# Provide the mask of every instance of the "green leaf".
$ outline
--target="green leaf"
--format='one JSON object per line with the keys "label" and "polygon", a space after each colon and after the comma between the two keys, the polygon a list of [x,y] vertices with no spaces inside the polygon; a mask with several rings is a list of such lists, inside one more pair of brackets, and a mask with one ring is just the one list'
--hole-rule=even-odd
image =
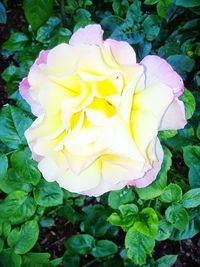
{"label": "green leaf", "polygon": [[196,134],[199,140],[200,138],[200,122],[197,128],[196,133]]}
{"label": "green leaf", "polygon": [[103,29],[107,30],[106,31],[106,36],[110,36],[112,33],[117,27],[117,26],[121,25],[124,21],[121,17],[111,15],[109,16],[104,17],[100,23],[102,25]]}
{"label": "green leaf", "polygon": [[63,192],[62,190],[56,182],[48,182],[43,179],[42,179],[34,190],[34,198],[37,203],[38,204],[45,207],[49,207],[56,206],[62,204],[63,200]]}
{"label": "green leaf", "polygon": [[188,0],[190,1],[186,0],[175,0],[175,4],[178,6],[187,7],[185,8],[192,7],[200,6],[200,1],[198,0]]}
{"label": "green leaf", "polygon": [[36,40],[43,43],[48,43],[50,39],[52,34],[57,27],[61,22],[60,18],[53,16],[49,18],[43,26],[38,29],[37,33]]}
{"label": "green leaf", "polygon": [[194,215],[190,216],[189,224],[187,225],[186,229],[182,231],[178,230],[173,231],[171,236],[170,237],[171,240],[182,240],[189,239],[193,237],[198,233],[200,232],[200,226],[199,222],[200,222],[199,210],[197,210],[197,214],[195,217]]}
{"label": "green leaf", "polygon": [[0,236],[0,253],[3,249],[4,245],[4,241]]}
{"label": "green leaf", "polygon": [[[61,258],[57,258],[55,259],[50,261],[49,263],[45,264],[45,267],[57,267],[62,265],[63,261],[63,257],[59,257]],[[72,265],[69,267],[74,267]],[[43,264],[42,267],[44,266]],[[65,267],[65,265],[63,266]]]}
{"label": "green leaf", "polygon": [[145,0],[144,3],[144,4],[148,5],[152,5],[160,1],[158,0]]}
{"label": "green leaf", "polygon": [[0,24],[6,24],[7,20],[7,17],[6,10],[3,4],[0,2]]}
{"label": "green leaf", "polygon": [[8,168],[8,159],[6,155],[0,152],[0,180],[5,176]]}
{"label": "green leaf", "polygon": [[65,245],[67,249],[71,251],[71,252],[76,254],[85,255],[91,252],[92,249],[95,245],[95,240],[91,235],[85,234],[77,234],[72,236],[66,241]]}
{"label": "green leaf", "polygon": [[157,234],[156,239],[156,240],[161,241],[168,239],[171,235],[173,227],[172,224],[171,224],[166,221],[159,221],[159,225]]}
{"label": "green leaf", "polygon": [[10,248],[8,249],[4,249],[0,254],[0,266],[3,267],[21,267],[21,259],[20,255],[15,254],[15,253],[12,248],[11,250]]}
{"label": "green leaf", "polygon": [[193,59],[188,57],[189,56],[183,55],[172,55],[167,58],[167,60],[172,67],[185,79],[188,72],[191,72],[194,66],[194,62],[195,63]]}
{"label": "green leaf", "polygon": [[125,246],[127,250],[128,259],[129,257],[133,262],[135,264],[141,265],[146,263],[146,254],[150,254],[154,248],[155,242],[154,238],[147,236],[146,235],[139,232],[138,232],[134,227],[130,228],[126,235],[125,240]]}
{"label": "green leaf", "polygon": [[22,50],[27,43],[29,39],[28,36],[21,32],[14,32],[16,33],[12,33],[7,41],[4,43],[2,48],[9,51],[15,51]]}
{"label": "green leaf", "polygon": [[189,90],[185,89],[184,92],[184,94],[179,98],[184,102],[185,106],[186,118],[187,120],[191,118],[195,110],[196,103],[195,105],[195,99],[193,95]]}
{"label": "green leaf", "polygon": [[181,53],[180,44],[179,45],[178,41],[174,42],[168,42],[163,46],[161,46],[158,50],[158,54],[161,58],[162,57],[166,58],[172,55]]}
{"label": "green leaf", "polygon": [[21,191],[17,191],[9,194],[5,199],[5,200],[0,203],[0,210],[1,218],[10,221],[11,224],[18,224],[23,222],[30,218],[35,212],[36,208],[36,206],[34,202],[32,197],[28,196],[27,193]]}
{"label": "green leaf", "polygon": [[129,7],[127,14],[127,19],[131,19],[129,20],[136,22],[140,21],[140,19],[142,15],[141,6],[141,2],[139,0],[135,0],[133,4]]}
{"label": "green leaf", "polygon": [[73,255],[68,252],[66,252],[63,257],[63,259],[64,267],[79,267],[80,265],[79,266],[80,262],[80,257],[77,255]]}
{"label": "green leaf", "polygon": [[108,240],[100,240],[99,242],[98,240],[95,246],[92,250],[91,253],[95,258],[99,258],[106,257],[113,255],[116,253],[117,253],[118,249],[117,245],[113,242]]}
{"label": "green leaf", "polygon": [[48,263],[50,258],[50,254],[48,253],[27,253],[27,254],[23,256],[23,258],[22,267],[44,267],[44,264]]}
{"label": "green leaf", "polygon": [[192,164],[189,171],[188,178],[189,176],[189,181],[191,188],[200,188],[200,164]]}
{"label": "green leaf", "polygon": [[53,1],[51,0],[24,0],[23,5],[26,18],[29,23],[32,27],[33,30],[37,30],[50,16],[52,12],[53,5]]}
{"label": "green leaf", "polygon": [[134,204],[125,204],[127,205],[122,205],[119,207],[120,213],[121,214],[113,213],[109,216],[107,220],[112,224],[115,226],[121,226],[124,231],[128,231],[128,230],[135,222],[138,218],[138,209],[136,205]]}
{"label": "green leaf", "polygon": [[159,132],[159,136],[158,136],[161,141],[163,140],[167,140],[166,139],[174,137],[177,133],[177,130],[166,130],[168,131],[163,131]]}
{"label": "green leaf", "polygon": [[59,44],[64,42],[64,43],[68,42],[68,41],[70,38],[72,33],[71,32],[71,31],[65,28],[60,28],[56,30],[53,33],[53,35],[51,39],[50,38],[49,48],[51,48]]}
{"label": "green leaf", "polygon": [[0,140],[6,145],[10,148],[15,149],[22,145],[26,145],[26,140],[24,136],[24,133],[27,128],[31,125],[32,121],[23,111],[16,107],[12,106],[8,106],[4,108],[3,108],[1,112],[0,113],[0,126],[1,124],[0,131]]}
{"label": "green leaf", "polygon": [[174,265],[177,259],[177,255],[168,255],[164,256],[160,258],[157,260],[156,261],[156,267],[170,267]]}
{"label": "green leaf", "polygon": [[149,54],[152,48],[152,43],[148,41],[144,40],[143,40],[140,42],[139,43],[137,48],[138,58],[142,59]]}
{"label": "green leaf", "polygon": [[192,208],[196,207],[200,205],[200,188],[195,188],[190,190],[184,194],[181,202],[184,207],[187,208]]}
{"label": "green leaf", "polygon": [[173,184],[172,183],[168,185],[164,190],[160,197],[160,200],[163,202],[169,203],[174,202],[179,202],[182,198],[182,190],[179,185]]}
{"label": "green leaf", "polygon": [[157,234],[158,228],[158,218],[156,212],[151,208],[144,208],[140,214],[139,220],[135,222],[133,227],[139,232],[146,235],[147,236],[155,238]]}
{"label": "green leaf", "polygon": [[185,210],[183,206],[177,203],[178,204],[173,204],[166,209],[165,214],[167,221],[171,223],[175,228],[179,230],[183,230],[186,229],[187,225],[188,225],[189,219],[187,211]]}
{"label": "green leaf", "polygon": [[8,221],[2,220],[4,221],[0,220],[0,237],[1,235],[4,239],[7,238],[7,237],[11,230],[11,226]]}
{"label": "green leaf", "polygon": [[15,228],[9,233],[7,241],[9,246],[13,248],[15,253],[18,254],[24,254],[28,252],[35,244],[38,238],[39,234],[39,229],[37,221],[33,220],[32,221],[28,221],[24,224],[23,224],[19,230],[19,228]]}
{"label": "green leaf", "polygon": [[170,168],[172,161],[171,159],[172,155],[170,151],[165,146],[164,149],[164,158],[161,169],[155,181],[151,184],[145,188],[135,188],[136,191],[141,199],[145,200],[149,200],[157,197],[161,195],[163,191],[166,186],[167,182],[167,173]]}
{"label": "green leaf", "polygon": [[40,221],[41,228],[42,227],[46,227],[44,228],[48,227],[46,228],[51,227],[55,225],[55,220],[52,218],[47,218],[46,216],[46,218]]}
{"label": "green leaf", "polygon": [[119,16],[123,17],[124,13],[125,15],[129,6],[128,0],[122,0],[124,1],[118,0],[113,0],[112,8],[113,8],[115,14]]}
{"label": "green leaf", "polygon": [[20,190],[21,191],[29,192],[33,189],[32,188],[31,184],[27,183],[25,177],[24,177],[19,173],[21,172],[16,172],[15,169],[11,168],[7,171],[7,173],[2,180],[1,178],[0,181],[0,188],[3,192],[8,193],[9,193]]}
{"label": "green leaf", "polygon": [[24,182],[30,183],[34,185],[37,185],[40,180],[41,176],[41,175],[38,169],[37,168],[37,163],[31,159],[31,154],[28,148],[26,148],[26,149],[22,151],[18,151],[12,154],[11,158],[11,162],[12,166],[16,172],[22,176]]}
{"label": "green leaf", "polygon": [[150,15],[148,16],[147,16],[143,22],[143,28],[146,35],[146,39],[149,41],[152,41],[158,36],[160,29],[158,18],[158,17],[154,15]]}
{"label": "green leaf", "polygon": [[102,205],[96,204],[98,205],[92,205],[84,207],[83,210],[83,211],[88,215],[84,216],[84,219],[81,224],[81,230],[88,233],[92,235],[92,236],[99,237],[103,235],[107,232],[109,225],[106,219],[110,211],[107,209]]}
{"label": "green leaf", "polygon": [[198,164],[200,161],[200,146],[185,146],[187,147],[183,147],[183,156],[185,164],[190,168],[192,165],[193,164]]}
{"label": "green leaf", "polygon": [[117,209],[120,205],[125,204],[132,202],[133,202],[134,198],[134,194],[132,190],[133,189],[126,189],[128,188],[116,191],[113,191],[109,193],[108,202],[109,206],[113,208],[113,209]]}
{"label": "green leaf", "polygon": [[157,12],[159,16],[165,19],[166,19],[167,15],[168,8],[170,7],[172,1],[170,0],[161,0],[163,1],[158,1],[157,8]]}
{"label": "green leaf", "polygon": [[76,23],[75,28],[74,26],[74,31],[78,30],[80,27],[84,27],[91,23],[91,14],[88,10],[81,8],[80,8],[75,11],[74,19]]}

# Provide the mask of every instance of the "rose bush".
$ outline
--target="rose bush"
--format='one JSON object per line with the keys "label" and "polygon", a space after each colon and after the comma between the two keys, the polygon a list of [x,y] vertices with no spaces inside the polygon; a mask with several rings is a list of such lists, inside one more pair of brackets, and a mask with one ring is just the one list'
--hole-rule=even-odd
{"label": "rose bush", "polygon": [[28,77],[24,78],[20,85],[20,92],[22,96],[30,105],[33,113],[37,118],[25,134],[34,158],[39,162],[38,167],[47,181],[57,181],[60,186],[70,191],[91,196],[98,196],[108,191],[120,189],[127,185],[139,187],[145,187],[155,180],[161,166],[163,158],[163,151],[157,136],[159,131],[183,128],[186,123],[184,105],[178,98],[183,92],[184,88],[182,79],[165,60],[155,55],[147,56],[138,64],[134,50],[127,42],[110,39],[103,41],[103,31],[99,25],[90,25],[74,33],[68,44],[63,43],[50,50],[42,51],[30,70]]}

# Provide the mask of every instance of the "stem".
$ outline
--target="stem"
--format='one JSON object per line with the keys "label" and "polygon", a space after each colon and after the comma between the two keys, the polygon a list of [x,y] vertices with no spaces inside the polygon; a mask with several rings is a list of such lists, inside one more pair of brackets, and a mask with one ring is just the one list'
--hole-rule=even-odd
{"label": "stem", "polygon": [[60,0],[60,8],[61,16],[63,27],[66,27],[66,18],[65,9],[64,11],[65,5],[64,0]]}

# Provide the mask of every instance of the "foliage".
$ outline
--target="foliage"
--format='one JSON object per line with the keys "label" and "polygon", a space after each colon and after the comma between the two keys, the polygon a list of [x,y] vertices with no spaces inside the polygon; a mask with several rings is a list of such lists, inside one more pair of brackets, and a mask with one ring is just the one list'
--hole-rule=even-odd
{"label": "foliage", "polygon": [[[152,254],[156,242],[168,239],[173,240],[180,240],[190,238],[200,231],[199,219],[200,196],[200,94],[197,89],[200,85],[200,73],[197,68],[200,54],[199,30],[200,22],[200,0],[147,0],[143,1],[135,0],[107,0],[103,1],[81,0],[60,1],[56,0],[25,0],[20,2],[20,7],[23,11],[26,21],[21,31],[13,28],[8,39],[3,44],[1,54],[12,63],[2,72],[1,76],[4,81],[9,98],[14,100],[15,104],[2,107],[0,115],[0,265],[16,267],[43,267],[60,266],[71,267],[86,266],[125,266],[129,267],[140,266],[152,267],[171,266],[175,263],[178,255],[167,255],[156,260]],[[30,125],[33,119],[28,106],[22,99],[17,91],[19,82],[27,73],[41,49],[48,49],[62,42],[67,42],[74,30],[91,23],[100,23],[105,31],[105,36],[129,42],[135,49],[139,60],[149,53],[159,55],[166,59],[183,78],[187,87],[182,99],[185,103],[188,123],[185,129],[177,131],[166,131],[159,134],[164,148],[165,155],[161,170],[156,181],[145,189],[127,188],[119,191],[108,193],[96,199],[76,195],[60,189],[57,183],[47,183],[41,176],[27,146],[24,132]],[[52,226],[58,216],[63,218],[71,225],[77,229],[78,233],[66,237],[64,254],[59,258],[53,260],[50,254],[42,250],[38,239],[41,229]],[[6,12],[13,1],[1,1],[0,6],[0,21],[4,26],[9,20]]]}

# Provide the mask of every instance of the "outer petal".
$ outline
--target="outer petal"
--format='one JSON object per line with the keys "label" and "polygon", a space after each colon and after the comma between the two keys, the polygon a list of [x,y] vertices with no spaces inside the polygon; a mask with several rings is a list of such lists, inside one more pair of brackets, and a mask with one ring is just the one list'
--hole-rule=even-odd
{"label": "outer petal", "polygon": [[138,187],[139,188],[145,187],[152,183],[156,178],[157,175],[161,168],[162,163],[164,154],[162,148],[162,147],[158,139],[157,138],[156,148],[156,152],[158,159],[157,161],[154,161],[152,169],[151,169],[148,171],[146,173],[142,178],[134,180],[130,182],[129,181],[129,185]]}
{"label": "outer petal", "polygon": [[20,82],[19,86],[19,90],[22,97],[29,103],[31,99],[30,98],[29,91],[30,85],[28,81],[28,78],[26,77]]}
{"label": "outer petal", "polygon": [[50,73],[54,74],[59,73],[68,73],[72,68],[73,67],[75,68],[78,61],[80,55],[79,51],[78,51],[69,45],[64,43],[61,43],[49,51],[47,59],[47,63]]}
{"label": "outer petal", "polygon": [[47,56],[49,52],[49,51],[42,50],[39,55],[34,64],[40,65],[41,64],[46,64],[47,62]]}
{"label": "outer petal", "polygon": [[118,41],[111,39],[107,39],[104,43],[108,44],[110,46],[112,54],[118,64],[123,65],[131,65],[136,64],[136,56],[135,52],[131,46],[126,42],[122,41]]}
{"label": "outer petal", "polygon": [[100,25],[96,24],[92,25],[89,25],[84,28],[81,28],[73,34],[69,41],[69,44],[72,45],[88,44],[91,45],[102,45],[103,41],[103,31]]}
{"label": "outer petal", "polygon": [[144,58],[141,62],[141,64],[145,66],[146,74],[146,86],[151,86],[154,84],[159,83],[163,83],[172,88],[175,96],[179,96],[183,93],[184,89],[183,81],[182,79],[173,69],[167,62],[167,61],[157,56],[151,55],[149,55]]}
{"label": "outer petal", "polygon": [[162,119],[162,121],[159,130],[175,130],[184,128],[187,122],[185,116],[185,111],[183,102],[175,98],[172,103],[168,108],[165,113]]}
{"label": "outer petal", "polygon": [[101,158],[102,166],[101,171],[102,169],[102,175],[100,183],[96,186],[96,187],[86,191],[80,192],[83,194],[96,197],[101,195],[109,191],[116,190],[118,190],[122,188],[126,185],[127,185],[127,181],[129,181],[135,177],[140,177],[145,174],[143,173],[145,172],[144,167],[144,163],[131,160],[131,159],[120,157],[118,157],[114,155],[106,155],[102,157]]}
{"label": "outer petal", "polygon": [[19,87],[19,91],[21,95],[31,107],[31,109],[32,113],[36,116],[39,116],[42,112],[41,106],[35,102],[32,98],[30,94],[30,85],[28,81],[28,78],[26,77],[20,82]]}
{"label": "outer petal", "polygon": [[79,193],[86,190],[89,190],[95,187],[99,184],[101,177],[101,164],[99,160],[96,160],[95,162],[91,164],[88,168],[84,170],[78,175],[75,174],[71,171],[64,171],[57,179],[57,181],[60,185],[62,187],[69,191]]}
{"label": "outer petal", "polygon": [[[160,121],[168,107],[172,102],[174,97],[171,88],[161,83],[157,83],[136,94],[135,95],[133,101],[133,110],[143,110],[150,112],[156,117],[158,121],[158,126],[160,123]],[[132,112],[134,115],[134,111]]]}

